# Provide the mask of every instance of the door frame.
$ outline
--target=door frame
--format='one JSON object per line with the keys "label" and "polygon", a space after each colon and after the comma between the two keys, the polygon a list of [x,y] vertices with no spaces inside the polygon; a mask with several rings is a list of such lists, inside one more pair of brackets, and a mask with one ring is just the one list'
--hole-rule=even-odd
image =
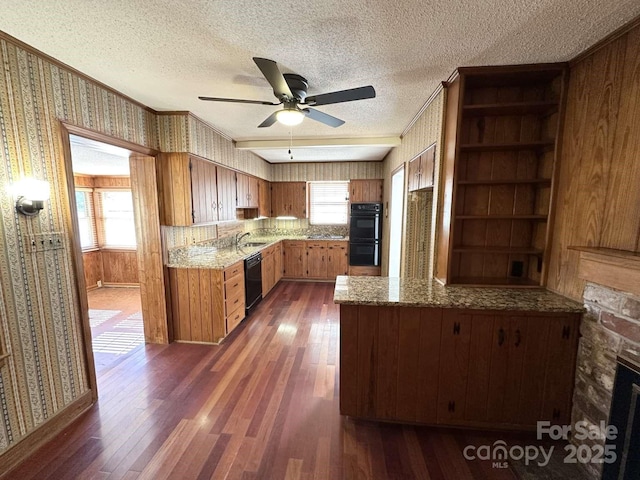
{"label": "door frame", "polygon": [[[79,226],[75,196],[75,184],[73,172],[70,138],[72,134],[126,149],[132,152],[130,159],[130,166],[132,161],[131,157],[147,156],[153,159],[154,169],[157,164],[156,156],[160,153],[155,150],[92,130],[67,123],[59,120],[60,130],[60,137],[63,150],[64,170],[64,181],[69,199],[70,217],[71,222],[70,229],[72,267],[76,278],[75,287],[80,309],[80,328],[84,343],[84,349],[88,379],[93,401],[97,401],[98,397],[97,382],[90,324],[88,313],[88,303],[81,244],[79,234]],[[142,319],[145,326],[145,342],[150,343],[169,343],[169,324],[167,316],[167,301],[164,283],[164,274],[159,280],[161,288],[153,288],[154,301],[164,306],[164,320],[160,318],[155,320],[156,330],[161,334],[147,338],[147,323],[149,319]],[[132,197],[134,201],[134,210],[148,212],[159,219],[159,213],[156,183],[154,175],[152,188],[145,184],[135,188],[132,181]],[[141,259],[138,248],[138,264],[140,269],[145,261],[150,261],[150,266],[155,266],[154,271],[158,268],[156,264],[160,261],[159,269],[163,272],[162,256],[154,256],[149,259]],[[144,276],[140,276],[141,293],[143,289]],[[136,236],[138,237],[139,222],[136,218]],[[159,237],[160,225],[158,220],[157,228]],[[152,199],[150,192],[156,192]]]}
{"label": "door frame", "polygon": [[403,171],[403,182],[401,195],[402,203],[400,215],[401,221],[400,247],[399,260],[399,277],[402,277],[404,269],[404,263],[405,243],[403,240],[405,236],[406,220],[406,213],[405,209],[406,205],[407,187],[407,178],[405,164],[403,163],[391,172],[389,181],[390,185],[389,202],[389,231],[390,235],[389,242],[389,255],[387,271],[387,275],[389,275],[392,243],[391,242],[391,233],[393,230],[393,202],[394,196],[393,181],[393,177],[400,172]]}

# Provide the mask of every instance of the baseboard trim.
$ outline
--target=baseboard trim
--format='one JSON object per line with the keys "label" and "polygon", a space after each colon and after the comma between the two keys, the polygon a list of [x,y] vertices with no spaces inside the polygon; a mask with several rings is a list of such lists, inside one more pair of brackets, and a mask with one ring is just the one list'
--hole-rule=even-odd
{"label": "baseboard trim", "polygon": [[0,479],[10,479],[10,472],[40,448],[53,439],[91,407],[93,403],[91,390],[89,390],[65,408],[39,426],[14,445],[0,455],[0,475]]}

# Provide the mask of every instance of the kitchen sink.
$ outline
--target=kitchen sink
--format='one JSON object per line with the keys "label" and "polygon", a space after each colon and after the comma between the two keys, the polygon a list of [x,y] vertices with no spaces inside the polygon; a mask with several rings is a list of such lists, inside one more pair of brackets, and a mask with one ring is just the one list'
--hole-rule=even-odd
{"label": "kitchen sink", "polygon": [[257,247],[267,245],[267,242],[247,242],[240,245],[239,246],[240,248],[245,247]]}

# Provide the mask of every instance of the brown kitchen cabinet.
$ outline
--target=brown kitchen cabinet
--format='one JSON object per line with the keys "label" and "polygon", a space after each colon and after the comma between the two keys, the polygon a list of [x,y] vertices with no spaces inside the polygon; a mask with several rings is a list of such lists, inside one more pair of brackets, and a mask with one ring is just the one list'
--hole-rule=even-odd
{"label": "brown kitchen cabinet", "polygon": [[202,343],[218,343],[236,327],[245,317],[244,261],[240,261],[225,269],[169,268],[169,282],[171,301],[174,340],[178,341]]}
{"label": "brown kitchen cabinet", "polygon": [[327,241],[306,241],[306,250],[307,262],[306,277],[313,279],[327,279]]}
{"label": "brown kitchen cabinet", "polygon": [[271,217],[271,184],[267,181],[259,178],[258,183],[258,201],[259,217]]}
{"label": "brown kitchen cabinet", "polygon": [[217,171],[218,205],[218,219],[221,221],[236,219],[236,172],[226,168],[218,166]]}
{"label": "brown kitchen cabinet", "polygon": [[306,182],[271,182],[271,207],[273,217],[284,216],[299,218],[306,218],[307,214],[306,201],[307,201],[306,188]]}
{"label": "brown kitchen cabinet", "polygon": [[555,424],[567,424],[570,419],[580,314],[554,313],[396,307],[341,305],[341,386],[341,413],[364,418],[469,427],[534,430],[538,421],[547,420]]}
{"label": "brown kitchen cabinet", "polygon": [[408,191],[415,191],[433,187],[433,182],[435,159],[436,145],[434,144],[418,156],[409,162],[408,171]]}
{"label": "brown kitchen cabinet", "polygon": [[230,220],[235,219],[235,172],[215,164],[205,159],[185,153],[160,153],[158,157],[158,167],[157,172],[159,196],[159,206],[162,225],[177,226],[187,226],[210,223],[221,220]]}
{"label": "brown kitchen cabinet", "polygon": [[264,248],[262,251],[262,262],[261,266],[262,276],[262,296],[265,297],[277,283],[281,277],[282,274],[278,275],[278,266],[281,265],[281,260],[278,262],[278,256],[281,256],[281,248],[280,243]]}
{"label": "brown kitchen cabinet", "polygon": [[351,203],[382,202],[383,200],[383,179],[352,179],[349,186],[350,190],[350,197],[349,199]]}
{"label": "brown kitchen cabinet", "polygon": [[447,83],[447,97],[445,115],[442,177],[443,181],[444,215],[439,218],[435,275],[443,284],[454,284],[535,287],[544,286],[546,281],[553,200],[553,179],[557,161],[556,145],[564,108],[567,79],[567,64],[556,64],[459,68]]}
{"label": "brown kitchen cabinet", "polygon": [[307,267],[306,242],[304,241],[293,241],[285,240],[283,243],[283,278],[306,278]]}
{"label": "brown kitchen cabinet", "polygon": [[259,208],[259,186],[257,178],[241,173],[236,173],[237,191],[237,201],[236,208]]}
{"label": "brown kitchen cabinet", "polygon": [[327,269],[326,276],[328,279],[335,280],[336,276],[341,275],[348,275],[348,242],[346,241],[328,241],[327,244],[326,256],[327,260]]}

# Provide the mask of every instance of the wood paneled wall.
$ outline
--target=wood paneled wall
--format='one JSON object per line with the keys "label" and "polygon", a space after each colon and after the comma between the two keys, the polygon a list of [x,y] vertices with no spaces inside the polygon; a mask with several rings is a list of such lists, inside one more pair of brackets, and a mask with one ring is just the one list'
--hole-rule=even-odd
{"label": "wood paneled wall", "polygon": [[139,280],[137,252],[134,250],[101,250],[102,258],[103,282],[105,285],[112,284],[138,284]]}
{"label": "wood paneled wall", "polygon": [[98,281],[103,282],[102,263],[102,253],[98,250],[93,251],[84,252],[82,256],[83,260],[84,273],[87,290],[98,288]]}
{"label": "wood paneled wall", "polygon": [[632,251],[640,251],[640,25],[571,66],[567,106],[560,158],[560,171],[548,282],[548,288],[577,300],[581,299],[585,282],[577,277],[579,252],[567,248],[571,246],[597,246]]}

